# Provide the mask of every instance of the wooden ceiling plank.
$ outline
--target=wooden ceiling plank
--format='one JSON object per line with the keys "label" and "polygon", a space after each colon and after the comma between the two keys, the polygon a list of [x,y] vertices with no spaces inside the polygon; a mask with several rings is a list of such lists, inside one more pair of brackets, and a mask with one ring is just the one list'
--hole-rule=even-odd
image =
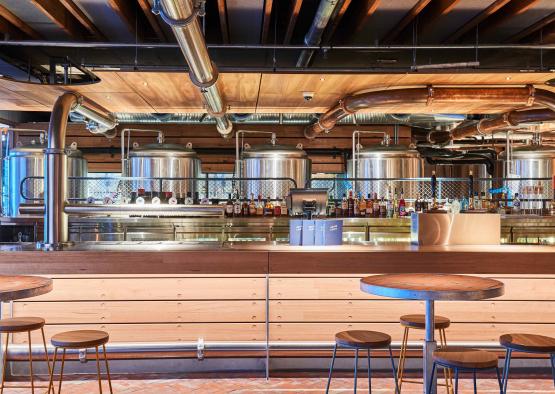
{"label": "wooden ceiling plank", "polygon": [[269,32],[272,13],[273,5],[273,0],[265,0],[264,5],[263,23],[262,27],[261,38],[261,44],[266,44],[267,42]]}
{"label": "wooden ceiling plank", "polygon": [[419,0],[413,7],[401,20],[394,28],[387,33],[381,41],[385,44],[389,43],[395,40],[405,29],[424,9],[432,0]]}
{"label": "wooden ceiling plank", "polygon": [[291,15],[286,31],[283,44],[286,45],[290,43],[296,24],[300,11],[301,7],[303,3],[303,0],[293,0],[293,3]]}
{"label": "wooden ceiling plank", "polygon": [[86,30],[93,36],[97,38],[102,40],[106,40],[106,36],[100,31],[83,11],[71,0],[60,0],[61,3]]}
{"label": "wooden ceiling plank", "polygon": [[229,31],[227,17],[227,10],[226,1],[224,0],[217,0],[219,19],[220,23],[220,27],[222,38],[222,42],[225,44],[229,44],[230,41],[229,36]]}
{"label": "wooden ceiling plank", "polygon": [[75,17],[61,4],[59,0],[29,0],[33,4],[55,24],[73,38],[80,40],[85,36],[85,31],[83,27]]}
{"label": "wooden ceiling plank", "polygon": [[479,32],[482,36],[486,32],[494,29],[503,23],[507,21],[516,16],[525,12],[538,3],[541,0],[522,0],[518,1],[511,1],[498,12],[495,13],[490,16],[485,23],[480,24],[479,28]]}
{"label": "wooden ceiling plank", "polygon": [[339,25],[348,9],[351,4],[352,0],[345,0],[342,5],[334,19],[331,22],[327,30],[325,39],[323,40],[326,42],[330,42],[333,38],[334,35]]}
{"label": "wooden ceiling plank", "polygon": [[0,4],[0,16],[8,22],[27,36],[34,39],[38,40],[42,39],[42,36],[9,10],[5,7]]}
{"label": "wooden ceiling plank", "polygon": [[126,27],[130,33],[137,36],[139,40],[143,41],[144,35],[142,29],[137,29],[136,24],[137,14],[134,6],[134,2],[126,0],[108,0],[108,4],[112,9],[120,18],[124,23]]}
{"label": "wooden ceiling plank", "polygon": [[554,22],[555,22],[555,11],[544,18],[540,20],[532,25],[524,29],[507,40],[505,42],[518,42],[528,37],[533,34],[538,32]]}
{"label": "wooden ceiling plank", "polygon": [[151,6],[148,0],[137,0],[139,5],[151,27],[158,38],[162,42],[169,40],[164,30],[160,24],[159,19],[152,13]]}
{"label": "wooden ceiling plank", "polygon": [[450,36],[445,40],[445,43],[452,43],[456,41],[481,23],[499,10],[512,0],[496,0],[485,9],[463,25]]}

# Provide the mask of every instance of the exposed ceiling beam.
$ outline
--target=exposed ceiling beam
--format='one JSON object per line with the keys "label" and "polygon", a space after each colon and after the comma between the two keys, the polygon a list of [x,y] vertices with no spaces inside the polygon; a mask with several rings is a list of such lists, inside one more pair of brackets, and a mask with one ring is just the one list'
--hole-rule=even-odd
{"label": "exposed ceiling beam", "polygon": [[419,0],[413,7],[401,20],[394,28],[387,33],[381,41],[385,44],[389,43],[395,40],[405,29],[423,10],[432,0]]}
{"label": "exposed ceiling beam", "polygon": [[547,26],[555,22],[555,11],[537,22],[509,38],[506,42],[518,42],[530,36],[535,33],[539,32]]}
{"label": "exposed ceiling beam", "polygon": [[139,40],[143,41],[144,37],[143,31],[141,28],[137,28],[137,18],[138,16],[136,11],[135,3],[128,0],[108,0],[109,5],[120,18],[124,23],[127,29],[131,34],[136,35]]}
{"label": "exposed ceiling beam", "polygon": [[342,4],[334,18],[332,18],[331,22],[327,28],[326,35],[323,41],[328,44],[332,39],[340,23],[352,2],[352,0],[344,0],[343,4]]}
{"label": "exposed ceiling beam", "polygon": [[4,39],[22,39],[26,38],[26,37],[22,31],[18,29],[6,19],[4,17],[0,16],[0,33],[4,35]]}
{"label": "exposed ceiling beam", "polygon": [[74,39],[81,39],[86,35],[86,31],[77,19],[61,4],[59,0],[29,0],[33,4],[42,12],[54,23]]}
{"label": "exposed ceiling beam", "polygon": [[450,13],[461,0],[439,0],[431,3],[429,7],[427,7],[421,15],[418,22],[418,34],[421,36],[429,32],[438,19],[447,14]]}
{"label": "exposed ceiling beam", "polygon": [[100,31],[88,17],[72,0],[59,0],[62,5],[72,14],[74,18],[78,20],[81,25],[93,36],[99,39],[106,40],[106,36]]}
{"label": "exposed ceiling beam", "polygon": [[38,40],[42,38],[42,36],[9,10],[0,4],[0,15],[3,19],[25,35],[31,38]]}
{"label": "exposed ceiling beam", "polygon": [[502,24],[514,17],[525,12],[541,0],[514,0],[509,3],[501,10],[492,15],[487,19],[487,23],[484,23],[479,26],[479,34],[483,35],[485,32],[493,30]]}
{"label": "exposed ceiling beam", "polygon": [[380,4],[381,0],[366,0],[366,1],[361,10],[357,14],[358,16],[355,21],[353,28],[354,33],[361,31],[364,27],[369,18],[373,15]]}
{"label": "exposed ceiling beam", "polygon": [[222,37],[222,42],[227,45],[230,41],[229,35],[229,31],[227,17],[227,11],[226,0],[218,0],[217,3],[218,7],[218,11],[220,24],[220,28]]}
{"label": "exposed ceiling beam", "polygon": [[139,5],[151,27],[154,32],[160,41],[164,42],[168,40],[168,37],[165,32],[160,23],[158,18],[153,14],[151,10],[152,8],[148,0],[137,0]]}
{"label": "exposed ceiling beam", "polygon": [[481,23],[499,10],[512,0],[496,0],[485,9],[479,13],[474,17],[463,25],[450,36],[445,40],[445,43],[452,43],[456,41]]}
{"label": "exposed ceiling beam", "polygon": [[299,15],[303,0],[293,0],[292,10],[291,12],[291,16],[287,25],[287,27],[283,44],[286,45],[290,43],[296,24],[297,19]]}
{"label": "exposed ceiling beam", "polygon": [[273,0],[265,0],[264,4],[263,25],[262,24],[261,40],[260,40],[262,44],[266,44],[268,41],[268,36],[269,32],[272,13],[273,4]]}

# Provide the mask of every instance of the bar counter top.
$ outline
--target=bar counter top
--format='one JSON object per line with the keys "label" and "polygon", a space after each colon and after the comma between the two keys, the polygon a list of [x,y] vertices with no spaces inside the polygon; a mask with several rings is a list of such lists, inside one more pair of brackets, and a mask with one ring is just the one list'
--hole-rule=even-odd
{"label": "bar counter top", "polygon": [[555,247],[536,245],[499,245],[433,246],[387,245],[378,246],[366,244],[331,246],[298,247],[280,244],[257,244],[158,242],[120,242],[116,243],[80,243],[59,252],[44,252],[36,250],[33,244],[0,245],[0,274],[198,274],[319,274],[433,272],[479,274],[555,274]]}

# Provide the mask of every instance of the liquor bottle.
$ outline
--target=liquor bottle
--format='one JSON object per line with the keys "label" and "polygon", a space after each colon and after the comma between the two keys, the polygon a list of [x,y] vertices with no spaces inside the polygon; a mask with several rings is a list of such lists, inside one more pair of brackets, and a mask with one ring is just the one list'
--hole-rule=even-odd
{"label": "liquor bottle", "polygon": [[352,191],[353,190],[349,191],[349,196],[347,202],[347,214],[344,216],[349,217],[353,217],[354,215],[354,204],[353,193]]}
{"label": "liquor bottle", "polygon": [[236,217],[241,217],[242,215],[242,206],[238,191],[236,191],[235,195],[235,199],[233,207],[233,216]]}
{"label": "liquor bottle", "polygon": [[392,218],[394,213],[393,202],[391,198],[391,193],[390,189],[388,189],[386,197],[386,202],[385,200],[386,206],[386,217],[388,218]]}
{"label": "liquor bottle", "polygon": [[228,217],[233,217],[234,209],[234,205],[231,197],[231,193],[228,194],[228,199],[225,205],[225,216]]}
{"label": "liquor bottle", "polygon": [[[432,205],[431,209],[434,210],[438,209],[437,196],[437,179],[435,171],[432,171],[431,179],[432,199]],[[426,201],[426,206],[428,205]]]}
{"label": "liquor bottle", "polygon": [[475,192],[474,195],[474,209],[480,209],[481,205],[482,205],[480,200],[478,192]]}
{"label": "liquor bottle", "polygon": [[378,199],[377,193],[375,192],[374,191],[373,198],[373,211],[372,216],[378,218],[376,217],[380,217],[380,202]]}
{"label": "liquor bottle", "polygon": [[469,204],[467,197],[466,196],[461,199],[461,212],[462,210],[464,212],[468,210]]}
{"label": "liquor bottle", "polygon": [[201,204],[200,203],[199,192],[195,192],[194,195],[193,201],[193,205]]}
{"label": "liquor bottle", "polygon": [[273,214],[276,218],[277,217],[281,216],[281,209],[282,199],[280,198],[275,204],[273,210]]}
{"label": "liquor bottle", "polygon": [[343,215],[342,200],[336,203],[335,210],[335,217],[338,218],[342,217]]}
{"label": "liquor bottle", "polygon": [[[141,188],[140,187],[137,191],[137,197],[135,201],[138,204],[144,204],[145,202],[145,189]],[[141,199],[139,202],[139,198]]]}
{"label": "liquor bottle", "polygon": [[366,205],[366,209],[365,216],[368,217],[372,217],[374,213],[374,203],[371,197],[370,193],[368,193],[367,198]]}
{"label": "liquor bottle", "polygon": [[380,201],[379,207],[380,209],[380,218],[386,218],[387,216],[387,204],[383,196]]}
{"label": "liquor bottle", "polygon": [[263,216],[270,217],[268,216],[273,216],[273,205],[269,196],[268,196],[263,209]]}
{"label": "liquor bottle", "polygon": [[420,195],[418,192],[416,199],[414,203],[414,206],[415,212],[419,213],[422,212],[422,203],[420,199]]}
{"label": "liquor bottle", "polygon": [[348,200],[345,193],[343,196],[341,204],[341,217],[348,217]]}
{"label": "liquor bottle", "polygon": [[481,208],[484,209],[488,209],[489,205],[489,203],[487,199],[486,200],[486,196],[485,192],[481,192]]}
{"label": "liquor bottle", "polygon": [[168,204],[171,205],[177,205],[178,203],[178,202],[177,198],[172,195],[171,195],[169,199],[168,200]]}
{"label": "liquor bottle", "polygon": [[367,202],[365,198],[360,193],[359,200],[359,215],[360,217],[364,217],[366,216]]}
{"label": "liquor bottle", "polygon": [[163,203],[168,204],[169,204],[170,199],[172,199],[173,195],[173,193],[171,192],[165,192],[165,201],[163,201]]}
{"label": "liquor bottle", "polygon": [[519,193],[515,193],[515,197],[513,201],[513,204],[512,213],[516,214],[520,214],[521,212],[521,201],[519,198]]}
{"label": "liquor bottle", "polygon": [[264,204],[263,204],[261,195],[258,195],[258,201],[256,207],[256,216],[263,216],[264,212]]}
{"label": "liquor bottle", "polygon": [[242,210],[242,216],[249,216],[249,206],[248,199],[247,199],[243,196],[241,196],[242,203],[242,207],[241,212]]}
{"label": "liquor bottle", "polygon": [[353,201],[353,213],[352,217],[359,217],[360,215],[360,208],[358,195],[355,194]]}
{"label": "liquor bottle", "polygon": [[399,206],[397,190],[395,187],[394,191],[393,202],[392,200],[393,206],[393,216],[394,218],[398,218],[399,216]]}
{"label": "liquor bottle", "polygon": [[407,215],[406,204],[404,197],[404,193],[402,188],[400,198],[398,205],[398,209],[399,215],[400,217],[404,217]]}
{"label": "liquor bottle", "polygon": [[326,213],[327,217],[335,217],[335,203],[332,198],[331,193],[328,199],[328,202],[326,210],[327,211]]}
{"label": "liquor bottle", "polygon": [[187,192],[186,197],[183,201],[184,204],[189,205],[193,205],[194,203],[194,198],[193,200],[191,192]]}
{"label": "liquor bottle", "polygon": [[281,201],[281,215],[284,216],[288,216],[288,210],[286,198],[283,198]]}
{"label": "liquor bottle", "polygon": [[249,216],[256,216],[257,212],[256,206],[253,193],[251,193],[251,199],[249,203]]}

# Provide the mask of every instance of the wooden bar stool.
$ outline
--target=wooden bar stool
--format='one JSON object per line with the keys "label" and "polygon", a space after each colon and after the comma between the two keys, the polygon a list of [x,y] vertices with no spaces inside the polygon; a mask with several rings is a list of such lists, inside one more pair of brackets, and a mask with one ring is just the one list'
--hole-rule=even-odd
{"label": "wooden bar stool", "polygon": [[498,366],[498,356],[494,353],[476,349],[457,347],[447,347],[433,352],[433,365],[430,380],[429,391],[431,392],[436,367],[440,366],[454,370],[455,379],[454,386],[454,393],[458,394],[458,383],[459,371],[473,372],[474,393],[477,394],[477,387],[476,372],[495,368],[500,390],[502,390],[502,385],[501,378]]}
{"label": "wooden bar stool", "polygon": [[[37,317],[19,317],[15,318],[0,319],[0,333],[6,333],[6,341],[3,356],[3,368],[2,379],[0,387],[0,393],[4,393],[4,388],[31,388],[33,394],[35,392],[35,388],[49,388],[48,394],[50,391],[50,386],[36,386],[34,383],[33,369],[32,350],[31,331],[41,330],[45,354],[45,360],[47,364],[49,373],[50,375],[51,372],[44,332],[45,319]],[[26,332],[28,337],[29,355],[30,380],[31,384],[30,386],[21,386],[23,385],[14,386],[10,385],[9,387],[5,386],[5,378],[7,363],[8,347],[10,334],[19,333],[23,333]]]}
{"label": "wooden bar stool", "polygon": [[107,376],[109,385],[110,393],[113,393],[105,345],[109,339],[109,334],[103,331],[97,330],[76,330],[60,333],[55,335],[51,338],[51,342],[55,349],[53,363],[50,377],[49,388],[54,388],[53,379],[58,350],[60,348],[63,350],[61,364],[59,385],[58,394],[60,394],[63,380],[63,373],[66,351],[68,349],[80,349],[95,348],[96,352],[96,358],[97,372],[99,388],[99,392],[102,393],[102,387],[99,356],[99,347],[102,346],[103,350]]}
{"label": "wooden bar stool", "polygon": [[328,393],[331,381],[334,364],[336,356],[337,348],[347,348],[355,350],[354,383],[354,393],[356,394],[357,388],[358,357],[360,349],[367,350],[368,366],[368,373],[369,393],[371,393],[371,365],[370,361],[371,355],[370,351],[374,349],[381,349],[388,348],[389,352],[395,385],[395,393],[399,394],[399,390],[397,380],[397,376],[391,348],[391,337],[384,333],[372,331],[360,330],[351,330],[337,333],[335,336],[335,343],[333,352],[333,356],[330,367],[329,376],[326,388],[326,393]]}
{"label": "wooden bar stool", "polygon": [[501,336],[499,340],[500,344],[506,349],[506,356],[502,379],[503,383],[503,393],[506,393],[512,352],[515,350],[520,352],[531,353],[549,354],[550,358],[552,374],[555,386],[555,338],[541,335],[515,333],[517,334],[506,334]]}
{"label": "wooden bar stool", "polygon": [[[423,384],[423,382],[415,380],[410,380],[403,377],[408,341],[409,329],[425,330],[425,314],[411,314],[407,315],[401,316],[400,323],[404,328],[404,332],[400,351],[398,371],[398,379],[399,389],[402,390],[402,383],[405,382],[410,383]],[[438,330],[440,342],[440,348],[443,348],[447,346],[446,335],[445,331],[451,324],[450,319],[437,315],[434,318],[434,325],[436,330]],[[451,372],[448,368],[444,368],[445,384],[443,384],[446,388],[448,394],[452,393],[452,376]]]}

